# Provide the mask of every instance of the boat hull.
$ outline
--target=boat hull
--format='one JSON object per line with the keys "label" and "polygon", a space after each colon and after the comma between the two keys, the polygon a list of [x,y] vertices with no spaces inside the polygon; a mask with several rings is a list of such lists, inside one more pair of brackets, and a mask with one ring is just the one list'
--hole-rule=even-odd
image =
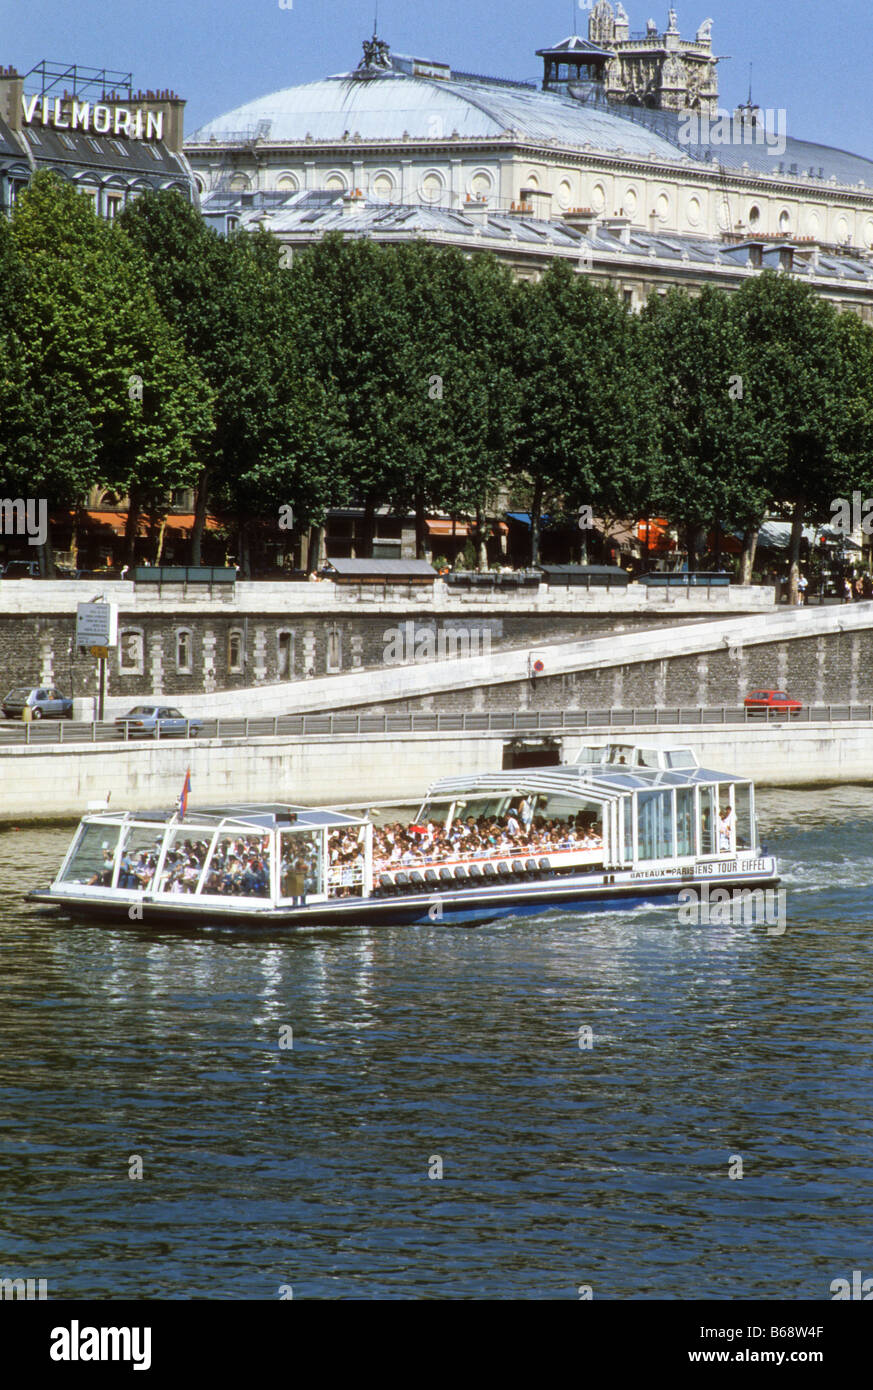
{"label": "boat hull", "polygon": [[232,903],[194,902],[184,897],[145,898],[135,893],[71,894],[38,889],[27,896],[29,901],[54,907],[70,918],[134,927],[244,926],[253,930],[338,925],[416,925],[430,922],[469,927],[506,917],[536,915],[552,909],[579,912],[597,912],[666,903],[692,902],[688,889],[701,899],[714,889],[727,889],[729,894],[746,890],[775,890],[780,882],[774,857],[761,857],[741,867],[718,862],[693,870],[656,870],[574,875],[462,889],[452,887],[420,893],[334,899],[291,907],[267,905],[243,909]]}

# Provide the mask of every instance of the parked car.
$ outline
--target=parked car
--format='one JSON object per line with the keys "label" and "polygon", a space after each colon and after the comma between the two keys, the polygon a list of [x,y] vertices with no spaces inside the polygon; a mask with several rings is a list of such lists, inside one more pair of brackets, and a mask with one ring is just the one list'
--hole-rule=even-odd
{"label": "parked car", "polygon": [[22,719],[25,706],[30,708],[30,717],[34,720],[53,717],[71,719],[73,715],[73,700],[64,696],[56,687],[44,686],[40,687],[15,687],[3,698],[2,707],[4,717]]}
{"label": "parked car", "polygon": [[15,579],[40,578],[40,570],[38,562],[22,560],[9,560],[2,568],[2,579]]}
{"label": "parked car", "polygon": [[184,736],[190,731],[191,736],[197,736],[202,732],[203,722],[195,719],[189,720],[176,708],[156,705],[140,705],[131,709],[126,715],[116,717],[115,724],[122,732],[126,727],[129,737],[148,735],[154,736],[158,727],[161,737],[178,734]]}
{"label": "parked car", "polygon": [[760,711],[766,715],[767,711],[781,712],[787,717],[797,716],[803,707],[801,701],[794,699],[782,691],[771,689],[751,691],[744,699],[744,708],[751,711]]}

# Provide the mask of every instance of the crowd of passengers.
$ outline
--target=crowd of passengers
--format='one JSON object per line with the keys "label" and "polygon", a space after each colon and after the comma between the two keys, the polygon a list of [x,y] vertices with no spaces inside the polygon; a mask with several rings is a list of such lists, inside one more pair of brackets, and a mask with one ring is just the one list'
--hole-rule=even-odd
{"label": "crowd of passengers", "polygon": [[[208,874],[202,890],[203,894],[217,895],[268,896],[270,890],[266,843],[262,838],[241,836],[218,845],[210,863]],[[159,892],[195,893],[210,848],[206,841],[188,839],[169,850],[166,857]],[[123,853],[119,868],[118,888],[144,891],[151,886],[158,863],[159,847]],[[113,869],[113,853],[106,848],[103,857],[103,865],[89,882],[102,886],[111,886]]]}
{"label": "crowd of passengers", "polygon": [[374,831],[373,849],[374,871],[405,867],[514,855],[537,855],[573,850],[603,849],[603,841],[592,812],[579,812],[574,818],[554,819],[534,815],[529,803],[524,801],[501,818],[482,816],[455,820],[447,831],[444,826],[432,822],[404,827],[400,822]]}

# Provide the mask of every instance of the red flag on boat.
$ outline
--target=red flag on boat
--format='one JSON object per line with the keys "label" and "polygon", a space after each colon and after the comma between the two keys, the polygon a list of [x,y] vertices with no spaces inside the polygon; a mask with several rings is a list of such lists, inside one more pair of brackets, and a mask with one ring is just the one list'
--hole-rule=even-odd
{"label": "red flag on boat", "polygon": [[190,766],[186,772],[186,776],[181,795],[179,799],[179,813],[180,819],[184,819],[187,810],[188,798],[191,788]]}

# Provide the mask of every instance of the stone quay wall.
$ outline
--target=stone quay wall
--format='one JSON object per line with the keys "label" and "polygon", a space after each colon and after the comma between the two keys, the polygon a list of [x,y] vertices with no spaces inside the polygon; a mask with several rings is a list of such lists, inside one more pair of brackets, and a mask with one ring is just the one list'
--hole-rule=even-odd
{"label": "stone quay wall", "polygon": [[539,591],[489,594],[459,593],[438,582],[432,590],[394,586],[350,589],[327,581],[318,584],[244,583],[211,592],[175,585],[158,590],[117,581],[105,584],[39,581],[0,582],[0,695],[16,685],[53,684],[76,699],[76,715],[89,718],[98,687],[95,658],[78,653],[75,641],[75,606],[97,596],[119,604],[119,644],[108,655],[106,693],[115,708],[152,696],[183,705],[190,697],[256,689],[287,681],[290,696],[304,682],[385,666],[399,646],[401,662],[426,649],[473,656],[545,643],[572,642],[736,613],[754,612],[772,604],[772,591],[748,588],[665,596],[631,585],[627,591],[570,591],[541,587]]}

